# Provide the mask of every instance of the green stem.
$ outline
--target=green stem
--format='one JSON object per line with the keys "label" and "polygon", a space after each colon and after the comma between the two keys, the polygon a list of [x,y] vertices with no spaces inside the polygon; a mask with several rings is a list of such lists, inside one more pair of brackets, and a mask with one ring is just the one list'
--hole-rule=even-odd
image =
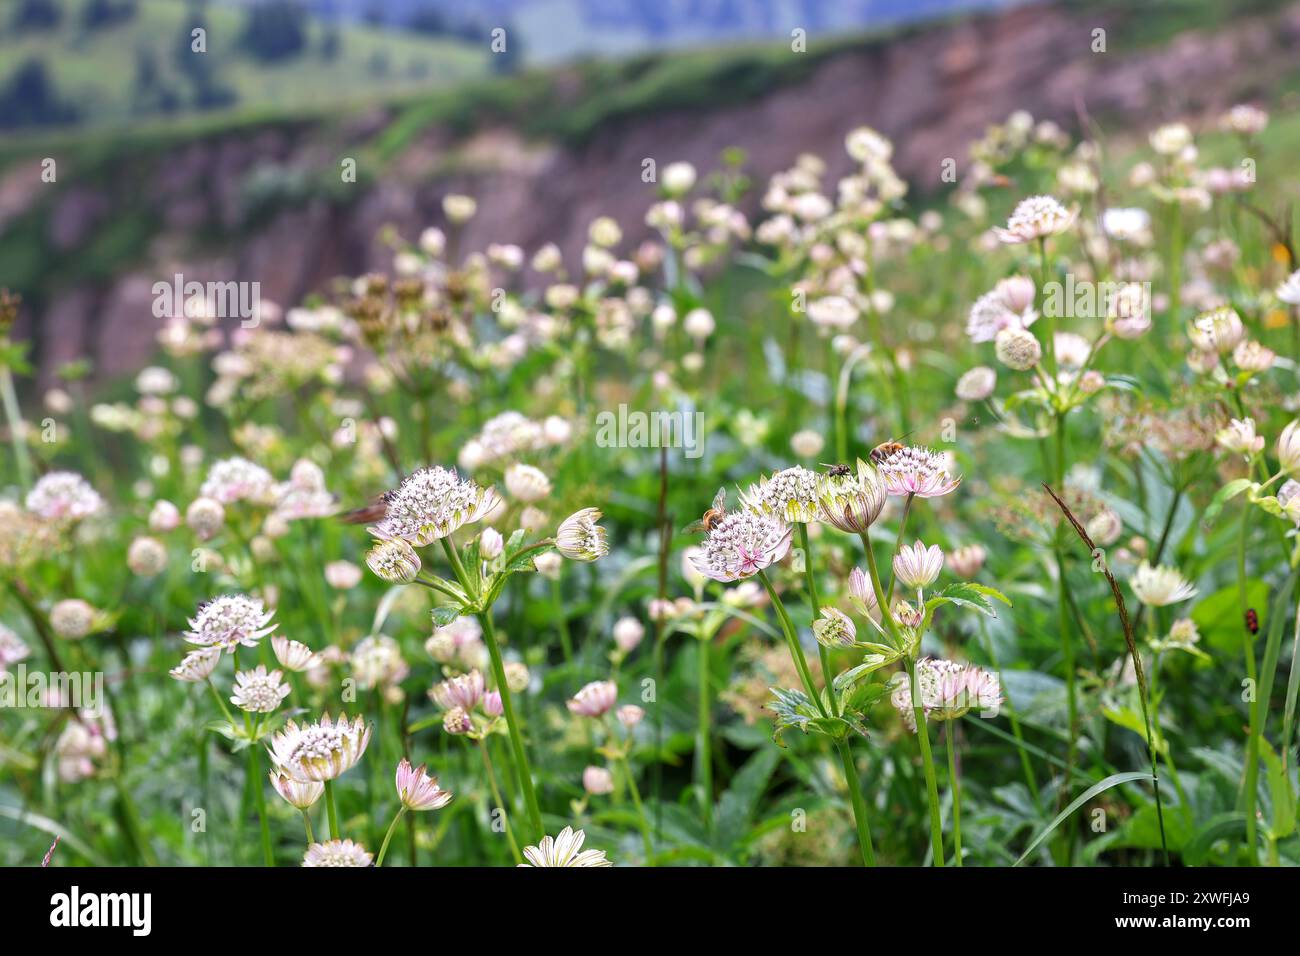
{"label": "green stem", "polygon": [[[1253,694],[1249,709],[1249,736],[1242,792],[1243,811],[1246,818],[1246,848],[1249,855],[1249,866],[1258,865],[1256,808],[1259,729],[1259,709],[1258,680],[1254,644],[1254,636],[1244,624],[1242,628],[1244,654],[1248,681]],[[1243,508],[1237,552],[1238,589],[1243,622],[1249,608],[1248,601],[1246,569],[1246,545],[1252,507],[1248,502]]]}
{"label": "green stem", "polygon": [[379,853],[376,859],[375,866],[381,867],[389,844],[398,824],[406,812],[407,808],[404,804],[400,805],[383,839]]}
{"label": "green stem", "polygon": [[710,661],[710,637],[703,633],[698,642],[698,721],[697,774],[703,824],[707,833],[711,827],[712,796],[713,792],[711,738]]}
{"label": "green stem", "polygon": [[304,808],[301,812],[303,818],[307,840],[309,846],[315,842],[309,811]]}
{"label": "green stem", "polygon": [[850,795],[864,866],[872,867],[876,865],[873,845],[869,827],[867,807],[861,789],[861,785],[856,765],[853,759],[848,741],[841,739],[836,742],[841,758],[842,765]]}
{"label": "green stem", "polygon": [[956,721],[948,721],[945,727],[945,739],[946,743],[949,784],[952,795],[953,820],[954,864],[958,868],[962,867],[961,826],[961,795],[960,780],[957,770],[955,757],[954,732],[956,725]]}
{"label": "green stem", "polygon": [[486,738],[479,738],[479,745],[492,796],[497,808],[502,811],[506,837],[516,864],[522,863],[523,859],[515,838],[510,821],[511,808],[507,807],[502,798],[490,756]]}
{"label": "green stem", "polygon": [[332,839],[336,840],[340,838],[339,834],[338,819],[332,780],[325,780],[324,787],[330,835]]}
{"label": "green stem", "polygon": [[32,467],[26,442],[26,437],[22,422],[21,411],[18,403],[11,370],[7,364],[0,363],[0,395],[2,399],[14,452],[20,485],[24,489],[30,488],[32,480]]}
{"label": "green stem", "polygon": [[264,865],[271,867],[275,866],[272,846],[263,783],[258,758],[258,748],[254,743],[248,747],[248,772],[251,785],[254,789],[256,805],[259,817],[260,835]]}
{"label": "green stem", "polygon": [[765,572],[761,570],[757,573],[768,593],[783,629],[792,658],[807,695],[824,717],[829,716],[820,695],[817,691],[810,672],[801,646],[793,625],[778,595]]}
{"label": "green stem", "polygon": [[[805,578],[813,621],[816,622],[820,617],[820,602],[815,578],[813,557],[806,523],[800,522],[798,526],[799,530],[801,547],[804,553],[804,566]],[[839,716],[839,710],[832,681],[832,672],[829,649],[818,641],[818,652],[832,715]]]}
{"label": "green stem", "polygon": [[619,758],[629,785],[629,791],[638,816],[646,858],[646,866],[654,866],[654,854],[650,828],[635,778],[626,755]]}
{"label": "green stem", "polygon": [[910,683],[915,723],[922,756],[928,799],[933,858],[936,866],[941,867],[945,866],[945,859],[936,778],[926,719],[919,684],[916,661],[909,656],[906,660],[906,667]]}

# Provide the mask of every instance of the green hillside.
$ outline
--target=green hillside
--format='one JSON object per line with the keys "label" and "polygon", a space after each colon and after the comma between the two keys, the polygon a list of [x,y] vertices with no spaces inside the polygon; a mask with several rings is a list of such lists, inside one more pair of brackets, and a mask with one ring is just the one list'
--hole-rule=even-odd
{"label": "green hillside", "polygon": [[[93,126],[117,125],[135,119],[184,114],[196,110],[291,111],[338,106],[414,90],[457,83],[486,73],[489,53],[464,41],[385,31],[359,25],[333,27],[310,18],[288,54],[258,56],[243,37],[248,15],[244,10],[172,0],[135,0],[134,14],[92,29],[86,26],[85,11],[94,0],[42,0],[60,12],[60,20],[54,27],[14,30],[14,20],[26,0],[7,0],[0,8],[0,92],[11,88],[16,72],[35,61],[43,63],[57,99],[75,109],[77,123]],[[206,26],[207,53],[192,53],[190,32],[196,23]],[[213,91],[205,103],[200,92]]]}

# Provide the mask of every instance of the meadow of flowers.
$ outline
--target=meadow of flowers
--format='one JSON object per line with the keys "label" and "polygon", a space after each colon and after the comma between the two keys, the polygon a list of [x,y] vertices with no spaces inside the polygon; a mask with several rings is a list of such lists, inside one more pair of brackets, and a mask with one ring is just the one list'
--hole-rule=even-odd
{"label": "meadow of flowers", "polygon": [[342,279],[310,302],[262,305],[254,322],[225,321],[202,295],[176,305],[158,333],[158,358],[129,383],[92,387],[76,363],[43,395],[31,386],[22,346],[6,337],[18,303],[4,298],[0,385],[6,418],[0,532],[0,863],[57,865],[554,866],[809,865],[988,866],[1298,865],[1296,731],[1300,486],[1300,280],[1283,183],[1256,175],[1270,117],[1246,104],[1218,118],[1165,125],[1117,147],[1017,113],[973,145],[946,191],[913,200],[891,165],[892,143],[868,127],[846,131],[853,173],[835,181],[813,154],[761,184],[733,151],[712,171],[666,162],[646,190],[645,225],[595,219],[579,262],[554,247],[464,246],[474,198],[448,194],[442,220],[415,237],[391,237],[391,270]]}

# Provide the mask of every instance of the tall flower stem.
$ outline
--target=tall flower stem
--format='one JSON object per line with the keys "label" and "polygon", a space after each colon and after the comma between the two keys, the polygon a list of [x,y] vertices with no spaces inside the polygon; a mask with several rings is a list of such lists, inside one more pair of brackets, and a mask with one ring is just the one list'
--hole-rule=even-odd
{"label": "tall flower stem", "polygon": [[933,857],[935,866],[941,867],[945,866],[945,860],[937,783],[927,725],[919,684],[916,660],[908,655],[905,662],[910,685],[916,729],[921,751],[928,799]]}
{"label": "tall flower stem", "polygon": [[2,401],[13,447],[20,486],[24,489],[31,488],[32,468],[26,441],[26,437],[11,371],[7,364],[0,362],[0,397]]}
{"label": "tall flower stem", "polygon": [[[506,678],[503,659],[489,608],[476,613],[489,653],[492,670],[502,701],[503,714],[506,720],[513,757],[531,824],[538,840],[544,835],[544,827],[535,791],[531,772]],[[460,584],[470,594],[478,596],[450,538],[445,537],[440,540],[447,557]]]}
{"label": "tall flower stem", "polygon": [[260,836],[264,865],[271,867],[275,865],[271,842],[265,795],[258,758],[258,748],[254,743],[248,747],[248,772],[251,786],[254,788],[255,800],[259,818]]}
{"label": "tall flower stem", "polygon": [[865,866],[873,868],[876,864],[872,839],[869,827],[867,807],[862,792],[858,773],[848,741],[843,739],[836,742],[850,795],[858,836],[860,848]]}
{"label": "tall flower stem", "polygon": [[[1258,677],[1253,635],[1248,627],[1242,626],[1243,649],[1249,686],[1254,689],[1249,708],[1249,734],[1242,793],[1243,810],[1246,820],[1246,847],[1250,866],[1258,865],[1256,817],[1259,723]],[[1246,569],[1246,549],[1250,517],[1253,506],[1247,503],[1243,506],[1237,553],[1238,590],[1243,620],[1248,608],[1248,599]]]}
{"label": "tall flower stem", "polygon": [[502,798],[494,769],[491,760],[486,738],[480,738],[478,741],[491,793],[496,806],[501,809],[503,814],[505,833],[514,859],[517,864],[522,863],[523,859],[517,844],[510,821],[511,808],[507,807]]}
{"label": "tall flower stem", "polygon": [[505,717],[513,756],[531,825],[538,840],[545,833],[532,776],[506,678],[502,656],[490,613],[482,612],[478,616],[489,652],[493,673],[502,702],[503,713]]}
{"label": "tall flower stem", "polygon": [[[804,554],[804,573],[813,621],[820,619],[820,602],[815,579],[814,564],[807,524],[800,521],[799,526],[800,544]],[[832,715],[839,716],[839,710],[833,685],[833,675],[828,647],[818,642],[819,657]]]}
{"label": "tall flower stem", "polygon": [[[1064,543],[1064,523],[1059,521],[1054,533],[1054,549],[1058,583],[1057,623],[1066,675],[1069,736],[1067,751],[1066,781],[1070,779],[1077,760],[1079,727],[1075,651],[1070,630],[1069,598]],[[1064,489],[1066,423],[1064,413],[1059,411],[1055,414],[1055,448],[1053,486]],[[1072,857],[1075,831],[1071,826],[1064,829],[1064,842],[1067,862]],[[1063,788],[1062,801],[1066,792]]]}
{"label": "tall flower stem", "polygon": [[698,641],[698,700],[697,785],[699,790],[702,818],[706,833],[711,827],[712,797],[713,790],[712,777],[710,671],[710,648],[711,640],[709,634],[701,634]]}
{"label": "tall flower stem", "polygon": [[382,866],[390,841],[399,823],[405,814],[407,808],[404,804],[400,805],[383,839],[379,853],[376,859],[375,866],[378,867]]}
{"label": "tall flower stem", "polygon": [[307,809],[302,809],[301,813],[304,823],[307,840],[309,846],[316,842],[314,837],[310,814]]}
{"label": "tall flower stem", "polygon": [[956,726],[956,720],[949,720],[945,727],[945,735],[949,781],[949,786],[952,794],[953,820],[954,864],[958,868],[962,867],[961,824],[961,797],[960,778],[957,771],[955,755],[954,733]]}
{"label": "tall flower stem", "polygon": [[626,755],[619,756],[618,762],[622,767],[629,786],[629,791],[637,813],[642,837],[647,866],[654,866],[654,855],[653,844],[649,824],[641,798],[634,774]]}
{"label": "tall flower stem", "polygon": [[767,591],[785,634],[793,662],[799,674],[807,695],[823,716],[829,716],[814,683],[801,646],[793,625],[779,597],[765,571],[761,570],[757,573]]}
{"label": "tall flower stem", "polygon": [[339,839],[339,832],[337,812],[332,780],[324,780],[324,787],[330,835],[331,839]]}

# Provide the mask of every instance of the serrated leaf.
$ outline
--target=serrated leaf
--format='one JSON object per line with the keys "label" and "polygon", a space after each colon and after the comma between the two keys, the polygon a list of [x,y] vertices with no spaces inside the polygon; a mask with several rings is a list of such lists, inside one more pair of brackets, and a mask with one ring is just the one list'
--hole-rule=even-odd
{"label": "serrated leaf", "polygon": [[433,609],[432,614],[433,623],[435,627],[446,627],[456,620],[461,614],[461,609],[451,605],[439,605]]}
{"label": "serrated leaf", "polygon": [[1202,518],[1203,524],[1207,525],[1211,524],[1228,501],[1235,497],[1247,488],[1255,484],[1250,478],[1240,478],[1229,482],[1218,491],[1204,511]]}

